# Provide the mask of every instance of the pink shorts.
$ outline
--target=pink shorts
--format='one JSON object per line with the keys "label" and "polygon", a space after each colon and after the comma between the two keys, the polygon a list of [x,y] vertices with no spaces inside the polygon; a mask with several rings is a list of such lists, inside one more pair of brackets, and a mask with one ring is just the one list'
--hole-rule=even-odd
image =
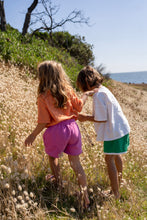
{"label": "pink shorts", "polygon": [[82,153],[82,149],[81,136],[79,128],[77,124],[74,119],[70,119],[61,122],[53,126],[48,127],[45,132],[44,131],[43,137],[45,148],[45,152],[50,156],[55,158],[59,158],[62,152],[63,152],[70,155],[78,155]]}

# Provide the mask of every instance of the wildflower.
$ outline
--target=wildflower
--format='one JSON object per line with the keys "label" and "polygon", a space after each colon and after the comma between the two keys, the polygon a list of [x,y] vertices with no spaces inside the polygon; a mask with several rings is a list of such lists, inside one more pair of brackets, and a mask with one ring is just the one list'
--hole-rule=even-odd
{"label": "wildflower", "polygon": [[5,178],[1,175],[0,178],[2,180]]}
{"label": "wildflower", "polygon": [[28,202],[29,205],[32,205],[32,201],[30,199]]}
{"label": "wildflower", "polygon": [[15,204],[17,202],[17,198],[15,198],[13,200]]}
{"label": "wildflower", "polygon": [[23,192],[25,196],[28,196],[28,192],[26,191]]}
{"label": "wildflower", "polygon": [[20,203],[19,205],[18,203],[16,206],[16,209],[20,209],[21,207]]}
{"label": "wildflower", "polygon": [[7,167],[6,166],[2,164],[1,167],[3,170],[7,170]]}
{"label": "wildflower", "polygon": [[28,209],[26,208],[28,208],[28,204],[26,203],[23,204],[24,208]]}
{"label": "wildflower", "polygon": [[76,212],[75,208],[71,207],[73,208],[70,208],[70,211],[74,213],[75,212]]}
{"label": "wildflower", "polygon": [[9,209],[7,208],[5,208],[5,212],[9,212]]}
{"label": "wildflower", "polygon": [[30,193],[30,197],[33,198],[34,196],[34,195],[31,191]]}
{"label": "wildflower", "polygon": [[91,188],[90,187],[89,192],[93,193],[93,189]]}
{"label": "wildflower", "polygon": [[9,175],[11,172],[11,168],[6,166],[2,164],[1,167],[1,169],[8,173]]}
{"label": "wildflower", "polygon": [[17,196],[18,200],[22,201],[20,200],[22,200],[22,196],[18,196],[18,198]]}
{"label": "wildflower", "polygon": [[4,188],[9,189],[10,187],[10,186],[7,182],[4,186]]}
{"label": "wildflower", "polygon": [[15,196],[16,193],[14,189],[12,192],[13,197],[14,196]]}
{"label": "wildflower", "polygon": [[21,185],[18,185],[18,190],[21,191],[22,191],[22,189]]}
{"label": "wildflower", "polygon": [[38,205],[36,201],[34,204],[34,207],[38,207],[36,206]]}
{"label": "wildflower", "polygon": [[21,204],[24,204],[25,203],[23,199],[21,200]]}
{"label": "wildflower", "polygon": [[25,169],[24,172],[26,174],[28,174],[28,169]]}
{"label": "wildflower", "polygon": [[7,169],[7,173],[10,174],[11,174],[11,168],[9,166]]}
{"label": "wildflower", "polygon": [[97,190],[100,191],[101,191],[101,188],[97,187]]}
{"label": "wildflower", "polygon": [[100,209],[100,206],[98,205],[96,205],[97,209]]}
{"label": "wildflower", "polygon": [[29,201],[30,200],[29,196],[26,196],[26,201]]}

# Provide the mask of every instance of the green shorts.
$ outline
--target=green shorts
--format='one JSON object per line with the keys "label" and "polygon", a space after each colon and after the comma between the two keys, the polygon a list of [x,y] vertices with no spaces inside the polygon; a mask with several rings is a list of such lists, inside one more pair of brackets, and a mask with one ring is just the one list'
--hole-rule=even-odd
{"label": "green shorts", "polygon": [[107,154],[121,154],[126,153],[129,146],[129,134],[126,135],[118,139],[110,141],[104,141],[104,153]]}

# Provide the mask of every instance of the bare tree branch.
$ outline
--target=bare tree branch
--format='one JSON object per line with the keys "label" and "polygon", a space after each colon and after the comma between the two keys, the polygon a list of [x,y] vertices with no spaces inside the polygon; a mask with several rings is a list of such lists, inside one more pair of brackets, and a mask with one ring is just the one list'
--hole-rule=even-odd
{"label": "bare tree branch", "polygon": [[39,2],[43,7],[43,11],[33,14],[32,16],[36,18],[35,21],[30,25],[35,25],[33,24],[40,26],[33,31],[33,33],[37,31],[46,31],[50,33],[50,37],[52,35],[52,31],[58,28],[63,27],[66,23],[83,24],[89,25],[89,18],[85,18],[81,11],[76,9],[75,9],[68,14],[65,18],[61,18],[59,22],[57,22],[55,17],[59,11],[60,7],[56,5],[52,5],[52,0],[40,0]]}
{"label": "bare tree branch", "polygon": [[32,4],[28,9],[28,11],[25,18],[25,21],[23,26],[22,35],[25,35],[26,34],[30,23],[31,15],[32,11],[34,10],[38,3],[38,0],[34,0]]}

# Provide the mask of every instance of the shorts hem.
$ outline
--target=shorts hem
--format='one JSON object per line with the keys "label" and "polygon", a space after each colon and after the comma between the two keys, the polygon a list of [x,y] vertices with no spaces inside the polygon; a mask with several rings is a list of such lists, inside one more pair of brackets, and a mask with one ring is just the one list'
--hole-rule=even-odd
{"label": "shorts hem", "polygon": [[63,154],[64,153],[68,155],[75,156],[77,156],[83,153],[83,151],[81,151],[78,153],[73,153],[75,154],[64,152],[62,152],[57,155],[56,156],[52,154],[45,151],[46,154],[51,157],[56,158],[60,158]]}
{"label": "shorts hem", "polygon": [[47,152],[44,152],[49,156],[54,158],[58,158],[61,157],[61,153],[57,156],[56,154],[56,156]]}
{"label": "shorts hem", "polygon": [[80,152],[75,154],[74,152],[74,154],[70,153],[64,152],[65,153],[68,155],[75,156],[77,156],[83,153],[83,151]]}
{"label": "shorts hem", "polygon": [[118,155],[127,153],[127,151],[123,152],[117,153],[110,153],[104,152],[104,154],[111,155]]}

